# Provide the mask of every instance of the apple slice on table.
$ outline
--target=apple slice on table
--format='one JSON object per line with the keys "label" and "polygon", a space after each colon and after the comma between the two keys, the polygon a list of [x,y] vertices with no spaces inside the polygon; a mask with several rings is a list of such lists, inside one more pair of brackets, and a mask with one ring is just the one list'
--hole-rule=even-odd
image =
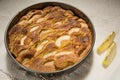
{"label": "apple slice on table", "polygon": [[115,37],[116,33],[114,32],[112,32],[103,43],[99,46],[97,50],[98,54],[100,54],[104,52],[112,43]]}
{"label": "apple slice on table", "polygon": [[108,49],[108,51],[106,56],[104,60],[103,61],[103,67],[106,68],[110,65],[114,58],[116,54],[117,49],[116,42],[115,44],[114,40]]}

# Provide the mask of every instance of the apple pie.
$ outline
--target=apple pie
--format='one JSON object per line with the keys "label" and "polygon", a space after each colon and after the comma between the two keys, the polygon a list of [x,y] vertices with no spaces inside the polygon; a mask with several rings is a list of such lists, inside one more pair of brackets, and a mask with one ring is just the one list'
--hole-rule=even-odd
{"label": "apple pie", "polygon": [[21,18],[10,30],[8,35],[9,39],[9,48],[11,52],[14,56],[17,61],[26,67],[30,69],[45,72],[51,72],[64,69],[77,63],[78,62],[80,62],[87,54],[91,46],[92,42],[92,34],[90,29],[88,25],[85,20],[75,15],[71,10],[67,10],[62,8],[58,6],[49,6],[40,10],[35,9],[30,11]]}

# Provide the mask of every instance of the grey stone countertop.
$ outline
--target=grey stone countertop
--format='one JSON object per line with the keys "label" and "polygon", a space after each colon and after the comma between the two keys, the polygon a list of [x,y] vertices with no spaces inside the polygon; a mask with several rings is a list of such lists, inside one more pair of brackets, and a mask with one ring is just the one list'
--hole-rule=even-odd
{"label": "grey stone countertop", "polygon": [[[120,78],[119,73],[120,75],[120,50],[119,52],[120,46],[120,40],[119,42],[120,36],[120,32],[119,34],[120,26],[120,0],[0,0],[0,80],[42,80],[41,78],[30,74],[27,72],[20,69],[8,55],[5,48],[4,42],[4,38],[5,30],[8,25],[8,24],[13,17],[20,11],[25,8],[31,5],[42,2],[51,1],[61,2],[66,3],[78,8],[79,9],[85,13],[91,20],[94,26],[96,33],[96,39],[94,47],[92,53],[92,55],[89,55],[85,62],[77,69],[74,72],[64,75],[54,78],[54,80],[119,80]],[[109,67],[105,69],[102,66],[102,62],[106,54],[100,55],[97,54],[96,50],[97,48],[102,42],[112,31],[118,32],[117,33],[115,40],[116,44],[117,42],[117,53],[115,58]]]}

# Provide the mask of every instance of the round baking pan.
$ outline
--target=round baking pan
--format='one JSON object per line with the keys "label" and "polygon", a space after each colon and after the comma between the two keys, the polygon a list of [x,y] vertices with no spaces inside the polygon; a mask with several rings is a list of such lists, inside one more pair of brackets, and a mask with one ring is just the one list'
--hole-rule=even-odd
{"label": "round baking pan", "polygon": [[[74,70],[82,64],[87,57],[89,53],[90,54],[93,48],[95,41],[95,31],[93,26],[90,20],[83,12],[76,8],[70,5],[64,3],[56,2],[44,2],[42,3],[35,4],[31,6],[26,8],[21,11],[11,20],[6,29],[4,38],[5,44],[6,49],[11,58],[15,61],[16,64],[26,71],[34,74],[50,75],[58,74],[62,73],[66,73],[70,72]],[[90,30],[91,30],[92,34],[92,43],[91,47],[88,52],[86,56],[84,56],[84,58],[82,60],[71,66],[62,70],[51,72],[42,72],[29,69],[25,67],[17,61],[13,55],[10,51],[8,47],[8,42],[9,44],[8,39],[8,33],[11,28],[19,21],[21,17],[25,15],[25,14],[31,10],[36,9],[42,9],[48,6],[60,6],[61,8],[70,10],[77,16],[85,20],[88,25]]]}

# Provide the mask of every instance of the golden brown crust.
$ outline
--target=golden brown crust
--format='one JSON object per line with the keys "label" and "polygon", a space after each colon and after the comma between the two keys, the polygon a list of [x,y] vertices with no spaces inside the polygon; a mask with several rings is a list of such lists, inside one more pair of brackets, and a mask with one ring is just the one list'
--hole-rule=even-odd
{"label": "golden brown crust", "polygon": [[83,19],[76,16],[74,14],[72,11],[63,9],[61,7],[57,6],[51,6],[47,7],[42,10],[33,10],[29,11],[26,15],[22,17],[18,23],[13,26],[9,32],[9,48],[10,50],[14,55],[19,62],[28,68],[35,70],[46,72],[50,72],[58,70],[63,69],[74,64],[83,59],[86,55],[91,46],[92,40],[92,34],[87,24]]}

